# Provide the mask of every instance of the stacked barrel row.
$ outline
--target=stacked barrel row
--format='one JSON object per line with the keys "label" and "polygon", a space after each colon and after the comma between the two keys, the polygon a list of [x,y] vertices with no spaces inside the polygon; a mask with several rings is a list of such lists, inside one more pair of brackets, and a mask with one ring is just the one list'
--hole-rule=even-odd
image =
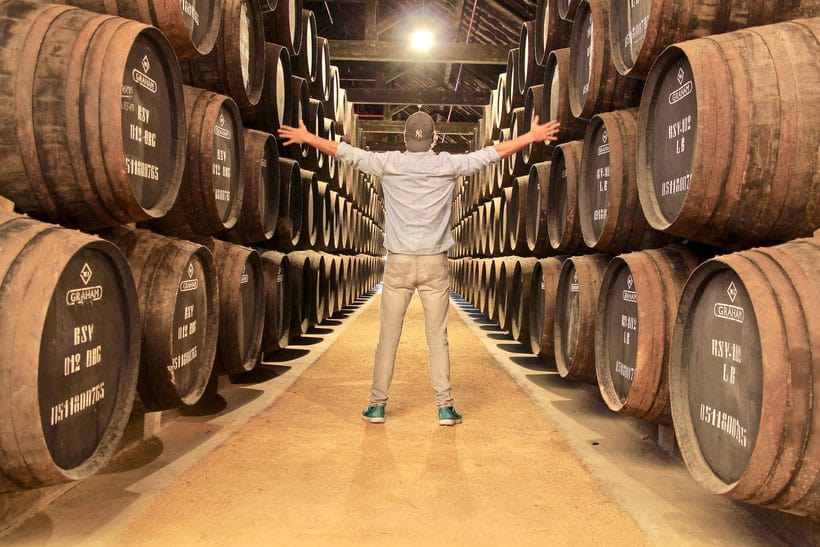
{"label": "stacked barrel row", "polygon": [[[313,14],[294,2],[279,2],[275,10],[257,0],[97,2],[78,0],[57,3],[9,0],[0,3],[4,40],[0,47],[2,122],[6,128],[0,139],[0,322],[9,349],[0,364],[9,417],[0,424],[0,490],[35,487],[84,478],[99,470],[113,455],[134,405],[143,410],[163,410],[197,403],[213,375],[240,373],[256,366],[263,351],[279,350],[365,293],[381,279],[381,219],[366,189],[331,160],[299,147],[282,147],[266,109],[282,107],[277,123],[305,123],[333,140],[343,135],[338,74],[329,65],[328,45],[316,36]],[[280,46],[265,38],[282,35],[280,19],[306,38]]]}
{"label": "stacked barrel row", "polygon": [[[476,184],[466,183],[454,201],[453,286],[480,310],[540,356],[554,360],[561,377],[597,385],[611,410],[674,427],[683,457],[694,477],[711,492],[801,515],[820,515],[819,438],[809,425],[820,419],[810,378],[820,372],[820,316],[816,310],[820,256],[815,230],[820,226],[817,124],[811,123],[820,111],[819,19],[820,3],[794,2],[774,12],[765,5],[731,1],[682,3],[642,0],[621,5],[601,0],[538,3],[537,20],[523,25],[518,53],[513,50],[487,110],[486,143],[513,138],[529,123],[525,97],[542,95],[540,118],[561,120],[562,130],[548,160],[533,161],[526,150],[484,173]],[[543,72],[542,84],[526,75],[533,61]],[[534,42],[533,54],[520,52]]]}

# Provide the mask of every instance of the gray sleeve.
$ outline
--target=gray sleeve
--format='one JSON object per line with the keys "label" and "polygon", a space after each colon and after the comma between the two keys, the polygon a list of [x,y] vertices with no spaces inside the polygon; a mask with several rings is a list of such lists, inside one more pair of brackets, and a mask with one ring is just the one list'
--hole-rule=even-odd
{"label": "gray sleeve", "polygon": [[344,163],[351,163],[356,168],[363,172],[372,176],[381,177],[384,169],[384,161],[386,158],[386,154],[373,152],[354,147],[343,141],[339,145],[336,154],[336,159]]}
{"label": "gray sleeve", "polygon": [[466,154],[458,154],[450,156],[455,175],[460,176],[468,176],[477,172],[486,166],[500,159],[500,156],[493,146],[488,146],[479,150]]}

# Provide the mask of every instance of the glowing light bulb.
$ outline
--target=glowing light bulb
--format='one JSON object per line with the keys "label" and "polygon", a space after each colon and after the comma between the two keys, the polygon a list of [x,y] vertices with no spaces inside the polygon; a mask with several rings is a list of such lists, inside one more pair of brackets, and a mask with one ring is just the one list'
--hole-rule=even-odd
{"label": "glowing light bulb", "polygon": [[414,32],[411,38],[411,43],[414,50],[421,51],[428,51],[431,47],[433,43],[433,35],[429,31],[423,30],[418,30]]}

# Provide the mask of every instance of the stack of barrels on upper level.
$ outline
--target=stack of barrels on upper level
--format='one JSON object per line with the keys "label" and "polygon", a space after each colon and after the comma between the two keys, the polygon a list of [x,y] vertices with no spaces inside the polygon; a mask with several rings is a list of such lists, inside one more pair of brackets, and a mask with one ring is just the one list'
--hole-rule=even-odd
{"label": "stack of barrels on upper level", "polygon": [[[15,350],[7,352],[3,385],[9,394],[6,425],[0,428],[2,489],[39,486],[88,477],[113,455],[133,407],[149,412],[196,404],[214,374],[236,374],[255,367],[263,352],[283,349],[296,336],[337,313],[375,285],[381,275],[381,212],[373,205],[372,188],[346,181],[346,170],[312,150],[284,148],[274,134],[280,125],[304,121],[311,129],[332,140],[342,139],[345,110],[337,72],[331,66],[327,41],[316,35],[314,14],[292,0],[261,4],[256,0],[146,0],[103,2],[87,0],[8,0],[0,3],[4,39],[0,47],[1,93],[7,106],[0,114],[6,128],[0,139],[0,292],[1,334]],[[269,40],[298,30],[298,39],[281,45]]]}
{"label": "stack of barrels on upper level", "polygon": [[[518,51],[512,50],[487,110],[485,143],[515,138],[532,118],[520,109],[541,94],[540,118],[561,120],[561,131],[547,159],[527,150],[485,171],[474,186],[464,186],[454,201],[453,288],[537,355],[553,360],[562,377],[596,384],[611,410],[675,427],[680,448],[694,477],[710,490],[740,500],[801,514],[819,515],[817,466],[820,449],[807,425],[820,418],[812,401],[811,375],[820,373],[820,321],[811,307],[818,299],[818,239],[804,239],[820,226],[817,144],[820,131],[812,121],[820,111],[819,4],[801,0],[775,10],[766,4],[733,1],[681,3],[642,1],[619,4],[605,0],[553,1],[538,1],[536,21],[524,24]],[[534,84],[529,74],[533,61],[541,66],[542,78]],[[526,337],[512,318],[529,317]]]}

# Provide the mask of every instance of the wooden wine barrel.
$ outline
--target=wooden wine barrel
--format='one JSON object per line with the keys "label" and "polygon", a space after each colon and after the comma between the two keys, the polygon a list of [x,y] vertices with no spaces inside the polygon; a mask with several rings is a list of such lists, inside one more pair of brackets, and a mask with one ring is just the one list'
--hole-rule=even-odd
{"label": "wooden wine barrel", "polygon": [[339,71],[339,67],[334,65],[330,64],[331,59],[328,44],[327,49],[328,76],[327,89],[325,103],[325,108],[326,116],[336,122],[337,134],[342,136],[343,130],[343,102],[346,94],[341,87]]}
{"label": "wooden wine barrel", "polygon": [[[323,105],[321,101],[308,97],[307,110],[303,120],[309,132],[316,134],[321,138],[328,138],[325,133]],[[321,152],[315,147],[308,146],[306,150],[299,148],[300,157],[293,159],[298,159],[301,168],[316,172],[320,170],[324,162],[325,154]],[[297,147],[293,145],[290,146],[296,151]]]}
{"label": "wooden wine barrel", "polygon": [[303,286],[301,311],[302,315],[300,324],[302,329],[301,335],[308,331],[304,326],[307,321],[307,329],[322,322],[325,318],[324,313],[327,294],[327,281],[324,258],[320,253],[310,250],[289,253],[290,262],[303,262],[303,278],[305,282]]}
{"label": "wooden wine barrel", "polygon": [[681,453],[693,477],[710,492],[746,502],[816,518],[820,513],[820,440],[818,436],[817,380],[820,369],[820,308],[815,304],[820,301],[820,240],[812,237],[769,248],[759,248],[708,260],[691,274],[682,294],[673,337],[670,376],[672,412]]}
{"label": "wooden wine barrel", "polygon": [[577,188],[583,144],[580,140],[556,146],[551,163],[547,203],[548,216],[547,227],[550,244],[554,250],[570,254],[577,254],[586,249],[581,231],[577,210]]}
{"label": "wooden wine barrel", "polygon": [[282,125],[293,125],[293,105],[291,81],[292,72],[290,57],[286,48],[277,44],[265,43],[265,74],[260,99],[256,106],[242,111],[243,119],[247,125],[253,128],[275,134]]}
{"label": "wooden wine barrel", "polygon": [[524,95],[519,88],[519,79],[520,75],[518,66],[519,60],[519,48],[516,47],[509,50],[508,55],[506,74],[506,110],[510,115],[515,109],[523,106]]}
{"label": "wooden wine barrel", "polygon": [[296,249],[304,250],[316,248],[318,239],[318,224],[322,217],[322,209],[319,202],[318,195],[318,179],[315,172],[303,169],[300,169],[300,173],[302,192],[302,216],[301,237],[296,245]]}
{"label": "wooden wine barrel", "polygon": [[265,289],[265,322],[261,344],[261,351],[265,352],[281,350],[288,346],[291,320],[291,293],[289,259],[287,255],[277,251],[265,251],[260,256]]}
{"label": "wooden wine barrel", "polygon": [[317,179],[315,201],[315,216],[314,221],[316,233],[316,248],[322,250],[328,250],[331,245],[333,233],[333,211],[328,184]]}
{"label": "wooden wine barrel", "polygon": [[146,230],[118,227],[104,231],[101,236],[117,245],[127,259],[135,280],[139,303],[142,343],[137,389],[140,400],[147,410],[157,411],[195,404],[202,397],[212,372],[219,327],[219,301],[216,269],[213,255],[206,247],[190,242],[158,235]]}
{"label": "wooden wine barrel", "polygon": [[[310,85],[311,97],[321,101],[327,106],[329,99],[331,73],[330,64],[330,54],[329,43],[327,39],[323,37],[316,37],[316,44],[317,53],[316,57],[315,76]],[[326,108],[327,113],[336,116],[332,108]]]}
{"label": "wooden wine barrel", "polygon": [[62,225],[93,229],[164,216],[176,199],[182,177],[186,128],[180,71],[168,40],[154,28],[121,18],[94,14],[81,9],[16,0],[0,4],[0,22],[4,28],[0,52],[0,72],[4,74],[0,88],[0,100],[7,106],[0,110],[0,124],[5,128],[0,134],[0,193],[15,202],[18,210]]}
{"label": "wooden wine barrel", "polygon": [[275,234],[273,240],[277,248],[287,250],[293,249],[297,245],[301,238],[304,209],[303,187],[300,168],[298,162],[290,159],[279,157],[280,188],[280,207]]}
{"label": "wooden wine barrel", "polygon": [[536,58],[536,39],[535,35],[536,27],[536,23],[533,19],[532,21],[526,21],[522,24],[519,36],[518,60],[517,64],[518,74],[518,92],[525,97],[528,89],[534,85],[542,83],[543,79],[543,66],[540,66]]}
{"label": "wooden wine barrel", "polygon": [[110,460],[118,446],[132,408],[138,376],[140,349],[139,307],[132,274],[122,253],[110,242],[11,213],[0,213],[0,331],[0,340],[6,349],[0,357],[1,387],[9,395],[0,399],[5,418],[0,421],[0,465],[3,489],[33,488],[87,478],[97,472]]}
{"label": "wooden wine barrel", "polygon": [[640,205],[636,177],[636,153],[638,140],[637,109],[629,109],[594,115],[589,125],[584,140],[580,173],[578,180],[578,215],[584,242],[590,248],[600,252],[617,253],[660,247],[668,243],[668,236],[649,227]]}
{"label": "wooden wine barrel", "polygon": [[526,200],[525,213],[525,227],[528,251],[535,256],[543,256],[552,250],[547,229],[548,199],[549,179],[551,168],[551,161],[535,163],[530,169],[526,195],[521,198]]}
{"label": "wooden wine barrel", "polygon": [[641,203],[650,225],[659,230],[728,249],[733,249],[809,235],[820,225],[820,208],[817,204],[820,182],[816,145],[820,138],[820,125],[801,122],[820,113],[816,83],[820,81],[819,46],[820,18],[761,27],[681,43],[666,50],[653,67],[641,105],[638,156],[638,182]]}
{"label": "wooden wine barrel", "polygon": [[530,175],[517,178],[511,190],[509,203],[507,205],[507,228],[511,253],[520,256],[526,256],[530,254],[527,242],[527,232],[526,228],[527,218],[527,207],[528,187]]}
{"label": "wooden wine barrel", "polygon": [[534,354],[549,360],[554,360],[554,328],[556,297],[561,267],[567,255],[559,255],[554,257],[539,259],[533,267],[532,280],[530,288],[529,318],[530,346]]}
{"label": "wooden wine barrel", "polygon": [[338,286],[337,261],[334,255],[323,252],[318,253],[323,260],[325,278],[323,287],[321,291],[324,293],[324,304],[322,312],[324,320],[330,319],[339,309],[337,300]]}
{"label": "wooden wine barrel", "polygon": [[289,336],[292,341],[307,332],[310,326],[309,317],[309,310],[311,306],[311,299],[312,291],[310,284],[313,279],[310,272],[310,260],[303,251],[293,251],[287,253],[289,270],[291,321],[289,327]]}
{"label": "wooden wine barrel", "polygon": [[301,42],[298,48],[298,53],[292,56],[293,73],[303,78],[310,84],[316,80],[317,74],[319,51],[317,39],[318,39],[315,16],[312,10],[302,9],[300,17],[302,29],[301,32]]}
{"label": "wooden wine barrel", "polygon": [[558,4],[558,11],[561,18],[570,21],[574,21],[579,6],[584,0],[557,0]]}
{"label": "wooden wine barrel", "polygon": [[570,103],[570,72],[569,68],[570,60],[570,48],[564,48],[549,52],[545,69],[541,111],[544,120],[557,120],[561,124],[560,129],[556,136],[557,140],[552,142],[556,145],[583,138],[587,124],[587,120],[577,118],[573,115]]}
{"label": "wooden wine barrel", "polygon": [[[814,0],[794,0],[787,2],[747,2],[743,0],[719,0],[715,2],[695,2],[688,4],[667,0],[613,6],[609,29],[613,63],[620,73],[634,78],[645,79],[653,63],[666,47],[672,44],[696,38],[738,30],[745,27],[760,26],[802,18],[817,17],[820,13],[820,4]],[[677,24],[669,24],[673,20]]]}
{"label": "wooden wine barrel", "polygon": [[533,303],[530,299],[534,267],[539,259],[530,257],[531,258],[521,258],[516,260],[511,284],[510,307],[509,313],[510,317],[510,335],[518,342],[530,344],[530,330],[530,307]]}
{"label": "wooden wine barrel", "polygon": [[503,297],[503,293],[499,295],[498,288],[498,281],[502,259],[498,258],[493,258],[488,261],[487,272],[486,305],[487,311],[484,313],[491,322],[498,323],[499,319],[499,299]]}
{"label": "wooden wine barrel", "polygon": [[184,93],[188,122],[187,161],[180,190],[176,201],[166,216],[145,223],[145,227],[163,234],[190,237],[199,234],[214,234],[236,226],[244,195],[243,170],[244,138],[240,115],[235,102],[229,97],[198,88],[184,86]]}
{"label": "wooden wine barrel", "polygon": [[243,178],[244,192],[242,208],[237,223],[234,228],[222,234],[224,238],[234,243],[247,244],[264,242],[272,238],[277,226],[281,197],[278,149],[276,139],[272,134],[249,129],[244,129],[244,140],[245,144]]}
{"label": "wooden wine barrel", "polygon": [[507,256],[511,254],[510,238],[508,216],[508,206],[512,199],[512,187],[502,189],[500,200],[500,208],[497,215],[499,238],[499,246],[496,254],[499,256]]}
{"label": "wooden wine barrel", "polygon": [[256,250],[208,238],[214,256],[218,275],[220,308],[219,328],[216,359],[214,365],[214,372],[221,374],[236,374],[252,370],[257,364],[265,321],[265,287],[261,260]]}
{"label": "wooden wine barrel", "polygon": [[115,15],[134,20],[157,27],[166,37],[171,44],[177,57],[181,59],[190,58],[208,54],[213,50],[221,25],[224,0],[127,0],[53,0],[51,3],[72,5],[90,11]]}
{"label": "wooden wine barrel", "polygon": [[[511,186],[514,179],[528,173],[529,167],[523,160],[522,149],[515,153],[506,157],[507,162],[506,164],[507,168],[502,178],[501,187],[506,188]],[[510,141],[527,132],[524,126],[524,106],[514,108],[510,129]]]}
{"label": "wooden wine barrel", "polygon": [[600,253],[583,256],[569,257],[562,265],[556,295],[554,326],[554,339],[556,368],[562,378],[593,384],[597,384],[595,356],[595,328],[597,305],[601,282],[610,259],[609,255]]}
{"label": "wooden wine barrel", "polygon": [[[538,117],[538,123],[545,123],[547,121],[542,114],[544,84],[539,84],[530,86],[525,93],[524,111],[522,122],[522,126],[519,130],[519,134],[528,133]],[[552,155],[552,146],[548,146],[542,141],[538,141],[529,144],[521,150],[521,158],[528,167],[540,162],[550,159]]]}
{"label": "wooden wine barrel", "polygon": [[659,249],[626,254],[613,258],[607,267],[601,286],[595,329],[595,344],[597,376],[602,397],[611,410],[645,420],[671,424],[671,410],[669,404],[669,356],[679,297],[690,273],[699,263],[698,256],[686,248],[675,245]]}
{"label": "wooden wine barrel", "polygon": [[583,0],[579,5],[573,25],[570,45],[569,92],[570,104],[573,115],[578,118],[589,119],[597,113],[639,106],[643,82],[619,74],[612,63],[609,45],[609,24],[611,0]]}
{"label": "wooden wine barrel", "polygon": [[490,206],[487,217],[488,227],[488,235],[487,254],[490,256],[497,256],[501,254],[502,245],[501,236],[502,214],[502,206],[503,198],[499,196],[494,198],[489,202]]}
{"label": "wooden wine barrel", "polygon": [[221,28],[213,51],[207,55],[182,61],[180,63],[183,75],[187,84],[230,96],[242,110],[252,108],[259,102],[263,86],[266,60],[265,41],[261,11],[258,0],[224,0]]}
{"label": "wooden wine barrel", "polygon": [[546,66],[549,55],[552,51],[568,47],[572,28],[572,23],[560,17],[558,6],[561,0],[538,0],[536,5],[535,28],[534,32],[535,40],[535,59],[538,64]]}
{"label": "wooden wine barrel", "polygon": [[267,41],[286,47],[291,56],[298,54],[301,43],[302,26],[301,17],[303,9],[303,0],[279,0],[274,11],[263,13],[265,36]]}
{"label": "wooden wine barrel", "polygon": [[[299,120],[301,120],[309,130],[315,130],[315,123],[311,120],[310,111],[310,99],[308,83],[304,78],[297,76],[292,76],[290,84],[291,86],[291,96],[292,104],[291,119],[294,127],[298,126]],[[313,153],[310,146],[306,144],[292,144],[284,148],[288,157],[300,162],[308,158]]]}

